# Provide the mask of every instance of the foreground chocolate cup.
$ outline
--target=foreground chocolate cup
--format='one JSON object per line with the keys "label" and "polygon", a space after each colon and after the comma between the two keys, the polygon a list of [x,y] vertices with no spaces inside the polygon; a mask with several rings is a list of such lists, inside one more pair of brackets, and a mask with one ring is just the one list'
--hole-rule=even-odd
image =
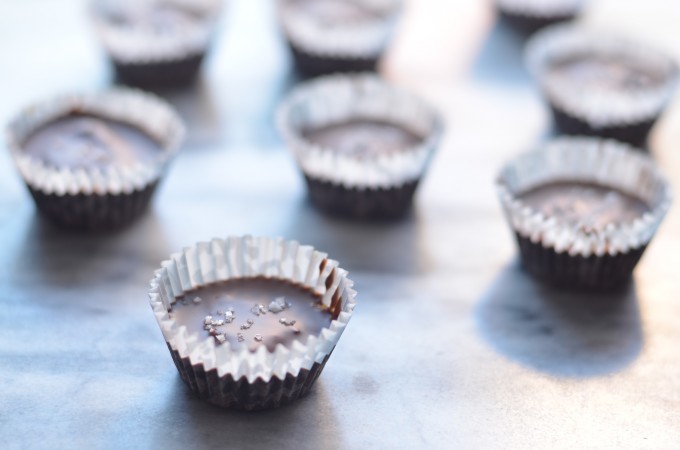
{"label": "foreground chocolate cup", "polygon": [[[552,111],[556,127],[562,134],[595,136],[614,139],[644,148],[649,132],[660,116],[675,91],[678,77],[678,65],[668,55],[648,46],[614,34],[580,25],[554,25],[539,32],[531,38],[526,48],[526,64],[539,83]],[[584,55],[589,55],[606,61],[619,58],[660,80],[655,85],[632,89],[615,89],[611,87],[589,86],[569,77],[555,77],[550,75],[556,64]],[[606,74],[600,82],[607,83]]]}
{"label": "foreground chocolate cup", "polygon": [[364,72],[375,71],[393,33],[396,21],[401,10],[401,0],[361,0],[351,3],[371,11],[371,17],[364,20],[341,23],[330,23],[320,20],[304,8],[298,7],[300,0],[279,0],[279,20],[298,72],[305,77],[313,77],[335,73]]}
{"label": "foreground chocolate cup", "polygon": [[[151,282],[150,303],[174,362],[184,382],[201,399],[223,407],[246,410],[256,410],[279,407],[307,394],[322,371],[351,317],[355,304],[356,293],[352,288],[353,282],[347,278],[347,272],[339,267],[338,262],[327,258],[326,254],[294,241],[273,238],[245,236],[214,240],[196,244],[164,261]],[[329,326],[303,340],[296,340],[289,349],[279,343],[273,352],[261,344],[254,353],[245,348],[233,350],[229,343],[216,344],[213,338],[187,333],[187,327],[179,324],[169,314],[178,298],[192,289],[228,280],[263,277],[291,282],[308,288],[322,296],[322,303],[331,311],[333,319]]]}
{"label": "foreground chocolate cup", "polygon": [[[611,290],[624,287],[630,279],[633,270],[666,214],[671,204],[671,188],[650,157],[625,144],[610,140],[582,137],[567,137],[554,140],[537,151],[524,154],[509,162],[501,171],[497,179],[497,191],[507,219],[516,236],[524,268],[533,276],[558,286],[572,289]],[[591,183],[630,195],[641,200],[649,207],[649,211],[637,217],[631,222],[611,223],[602,229],[589,229],[572,224],[556,216],[547,216],[525,204],[519,195],[534,188],[553,183],[573,182],[578,183]]]}
{"label": "foreground chocolate cup", "polygon": [[[15,163],[33,198],[39,212],[56,224],[65,228],[94,231],[116,229],[128,225],[145,212],[154,192],[172,159],[179,150],[184,139],[185,129],[181,120],[172,107],[157,97],[137,90],[120,88],[97,93],[68,95],[34,105],[19,113],[8,125],[7,132],[9,147]],[[135,165],[123,166],[110,165],[104,168],[58,168],[28,154],[22,148],[24,141],[35,131],[53,120],[75,113],[85,113],[124,123],[137,128],[158,142],[162,150],[154,160],[148,163],[139,161]]]}
{"label": "foreground chocolate cup", "polygon": [[[126,85],[147,88],[182,87],[194,82],[214,35],[222,4],[220,0],[91,0],[91,14],[95,29],[113,65],[117,80]],[[159,5],[180,8],[192,13],[193,19],[180,23],[175,23],[170,30],[156,30],[144,16],[154,7]],[[126,17],[134,17],[137,22],[134,26],[130,23],[126,23]]]}
{"label": "foreground chocolate cup", "polygon": [[528,35],[550,25],[575,19],[582,11],[587,0],[495,0],[496,7],[502,19],[511,26],[521,32]]}
{"label": "foreground chocolate cup", "polygon": [[[410,210],[417,187],[439,142],[442,132],[442,123],[437,113],[416,96],[386,83],[376,76],[368,74],[326,76],[300,85],[289,94],[278,110],[278,128],[305,177],[310,197],[314,205],[330,215],[362,219],[392,219],[402,217]],[[357,155],[318,146],[304,138],[303,130],[350,121],[375,120],[402,127],[423,138],[418,145],[411,148]]]}

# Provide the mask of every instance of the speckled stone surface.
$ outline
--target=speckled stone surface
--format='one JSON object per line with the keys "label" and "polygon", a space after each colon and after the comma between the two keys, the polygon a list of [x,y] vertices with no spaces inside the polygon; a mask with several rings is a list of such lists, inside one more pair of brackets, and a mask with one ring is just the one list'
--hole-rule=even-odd
{"label": "speckled stone surface", "polygon": [[[278,34],[270,1],[230,1],[220,37],[197,85],[185,92],[164,92],[189,123],[188,145],[161,186],[149,212],[136,224],[116,234],[84,235],[63,232],[40,219],[6,152],[0,152],[0,432],[2,449],[27,448],[293,448],[676,448],[680,439],[680,204],[676,204],[639,265],[632,288],[616,296],[564,294],[535,283],[517,267],[515,244],[496,199],[492,181],[502,162],[549,134],[550,114],[521,64],[521,38],[494,23],[491,6],[479,1],[411,1],[383,72],[392,80],[415,89],[440,108],[450,127],[409,216],[397,223],[358,224],[326,217],[309,205],[303,180],[274,130],[272,109],[293,82],[286,46]],[[309,396],[274,412],[249,413],[229,412],[197,400],[180,380],[147,302],[147,284],[159,262],[172,252],[201,239],[244,233],[275,235],[298,239],[325,250],[350,271],[359,294],[355,316]],[[111,75],[86,22],[81,1],[1,2],[0,7],[0,121],[4,122],[24,103],[60,92],[107,86]],[[660,39],[669,39],[680,14],[665,0],[656,0],[657,6],[636,9],[618,1],[594,2],[587,20],[618,21]],[[678,189],[680,184],[680,106],[677,101],[652,135],[650,148]]]}

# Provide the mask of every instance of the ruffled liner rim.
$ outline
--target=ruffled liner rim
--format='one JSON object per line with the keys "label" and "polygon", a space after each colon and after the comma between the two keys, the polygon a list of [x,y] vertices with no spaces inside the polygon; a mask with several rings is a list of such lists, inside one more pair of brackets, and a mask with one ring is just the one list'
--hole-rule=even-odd
{"label": "ruffled liner rim", "polygon": [[[283,381],[288,373],[296,377],[301,369],[311,369],[314,363],[321,363],[332,352],[352,315],[356,302],[356,293],[352,288],[353,282],[347,278],[347,271],[340,268],[338,262],[327,258],[327,254],[295,241],[287,241],[280,238],[254,237],[249,236],[239,237],[232,236],[225,239],[214,239],[209,242],[201,242],[172,255],[170,259],[163,262],[151,281],[149,296],[152,309],[168,345],[183,358],[189,358],[192,365],[202,365],[206,371],[216,369],[219,377],[230,375],[236,380],[245,377],[250,384],[259,378],[267,382],[274,376]],[[168,315],[173,303],[187,291],[209,284],[230,279],[252,277],[266,277],[286,280],[303,285],[322,295],[322,302],[336,318],[317,335],[310,335],[304,341],[296,340],[289,349],[279,343],[273,352],[262,345],[253,353],[245,347],[233,352],[229,343],[217,345],[212,337],[203,338],[197,333],[188,333],[186,326],[180,325]]]}
{"label": "ruffled liner rim", "polygon": [[[159,179],[169,162],[179,150],[185,135],[185,126],[176,112],[168,103],[156,96],[139,90],[126,88],[115,88],[108,91],[66,95],[27,107],[11,120],[7,128],[7,137],[10,150],[16,165],[25,182],[33,188],[48,194],[65,195],[87,194],[114,195],[140,190]],[[111,166],[101,169],[86,169],[56,168],[46,164],[40,159],[27,154],[21,148],[26,138],[36,130],[47,123],[75,111],[97,115],[126,123],[139,128],[153,138],[161,145],[162,151],[154,161],[147,163],[138,163],[132,166]]]}
{"label": "ruffled liner rim", "polygon": [[223,6],[223,0],[200,0],[184,1],[194,9],[200,8],[203,12],[203,23],[182,32],[160,38],[155,34],[135,33],[110,23],[104,10],[107,0],[90,0],[90,16],[96,33],[100,38],[104,47],[114,60],[127,64],[147,64],[180,61],[188,57],[205,52],[214,33],[220,12]]}
{"label": "ruffled liner rim", "polygon": [[[437,112],[414,94],[388,84],[374,74],[339,74],[322,77],[299,85],[284,100],[277,110],[277,125],[280,133],[297,160],[303,172],[311,177],[352,188],[392,188],[420,178],[424,172],[443,134],[443,121]],[[301,133],[302,128],[327,125],[354,118],[376,120],[403,126],[423,138],[420,144],[414,147],[361,155],[343,153],[330,148],[318,146],[304,139]]]}
{"label": "ruffled liner rim", "polygon": [[[670,186],[652,159],[630,146],[616,141],[589,137],[565,137],[556,139],[538,150],[521,155],[505,165],[496,180],[497,192],[509,223],[518,234],[559,253],[566,252],[573,256],[583,256],[626,253],[630,250],[641,248],[649,243],[670,207],[672,199]],[[650,207],[650,211],[630,222],[610,224],[602,230],[588,231],[563,222],[558,218],[547,216],[524,203],[519,197],[523,192],[544,184],[562,181],[588,182],[620,190],[642,200]]]}
{"label": "ruffled liner rim", "polygon": [[[618,126],[625,124],[632,124],[652,119],[658,116],[672,96],[678,82],[679,72],[678,65],[672,58],[653,46],[638,42],[617,34],[585,25],[568,23],[553,25],[539,31],[531,37],[525,48],[525,63],[529,70],[539,82],[544,93],[555,106],[575,117],[581,117],[595,127]],[[562,85],[551,81],[545,74],[553,61],[573,53],[584,53],[629,55],[634,59],[654,60],[654,66],[665,79],[658,87],[646,89],[643,95],[623,92],[612,94],[609,102],[599,102],[593,107]],[[602,109],[601,105],[607,105],[608,109]]]}
{"label": "ruffled liner rim", "polygon": [[282,29],[290,44],[300,51],[319,58],[338,59],[363,59],[370,60],[378,58],[386,46],[402,8],[403,0],[386,0],[390,5],[383,6],[384,14],[383,20],[377,20],[367,24],[349,24],[341,29],[325,29],[316,25],[313,21],[306,18],[296,17],[288,12],[285,5],[287,0],[280,0],[278,15]]}

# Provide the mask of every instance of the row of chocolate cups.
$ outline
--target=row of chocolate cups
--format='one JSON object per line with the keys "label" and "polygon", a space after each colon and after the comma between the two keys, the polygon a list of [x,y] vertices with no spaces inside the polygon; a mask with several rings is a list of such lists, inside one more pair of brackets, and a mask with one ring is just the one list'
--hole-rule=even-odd
{"label": "row of chocolate cups", "polygon": [[[92,0],[90,9],[95,31],[112,63],[118,80],[125,84],[142,88],[187,85],[194,80],[216,34],[219,15],[223,7],[224,0],[196,0],[191,2],[183,0]],[[401,0],[362,0],[358,2],[318,2],[314,0],[277,0],[279,24],[290,50],[296,67],[302,75],[310,77],[334,73],[374,71],[389,42],[402,6]]]}
{"label": "row of chocolate cups", "polygon": [[[8,142],[14,160],[40,212],[62,227],[90,230],[118,228],[129,224],[144,212],[157,186],[183,143],[186,128],[172,107],[154,95],[137,90],[119,88],[104,92],[64,96],[26,108],[8,125]],[[415,190],[439,142],[443,129],[442,123],[437,113],[419,98],[370,74],[329,76],[303,84],[294,90],[281,105],[277,115],[280,129],[308,184],[311,199],[320,209],[329,213],[358,218],[393,218],[402,216],[409,210]],[[138,161],[131,165],[112,165],[105,167],[56,167],[25,151],[23,146],[28,137],[47,124],[73,114],[86,114],[131,125],[146,133],[161,145],[162,149],[157,158],[149,162]],[[351,153],[320,147],[304,137],[304,131],[340,122],[355,120],[375,120],[410,130],[422,139],[414,147],[376,152]]]}

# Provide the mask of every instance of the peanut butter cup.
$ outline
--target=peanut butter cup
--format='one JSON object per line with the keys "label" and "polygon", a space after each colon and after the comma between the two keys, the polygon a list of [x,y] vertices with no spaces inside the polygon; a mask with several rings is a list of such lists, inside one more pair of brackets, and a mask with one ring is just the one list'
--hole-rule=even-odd
{"label": "peanut butter cup", "polygon": [[396,218],[408,213],[418,184],[438,143],[442,131],[441,122],[435,111],[413,95],[389,85],[373,75],[330,75],[301,85],[293,91],[279,109],[279,128],[306,179],[311,200],[321,210],[330,214],[354,218],[381,219]]}
{"label": "peanut butter cup", "polygon": [[309,391],[325,365],[351,317],[355,302],[355,293],[346,272],[324,254],[294,241],[246,236],[217,239],[188,248],[164,262],[152,281],[151,305],[180,376],[191,390],[202,399],[221,406],[235,409],[254,410],[278,407],[305,395]]}
{"label": "peanut butter cup", "polygon": [[644,148],[649,133],[675,91],[678,75],[678,65],[668,56],[658,50],[626,38],[580,25],[558,25],[541,31],[534,36],[526,47],[527,64],[539,83],[552,111],[557,129],[564,134],[597,136],[614,139]]}
{"label": "peanut butter cup", "polygon": [[187,85],[195,79],[214,33],[221,6],[221,0],[93,0],[91,9],[96,30],[111,59],[118,81],[128,85],[148,88]]}
{"label": "peanut butter cup", "polygon": [[398,0],[281,0],[279,4],[281,25],[292,53],[296,68],[302,75],[310,77],[339,72],[354,72],[375,71],[389,40],[402,3]]}
{"label": "peanut butter cup", "polygon": [[522,155],[509,163],[502,169],[497,182],[498,192],[508,220],[515,233],[525,269],[534,276],[562,287],[602,290],[622,288],[630,278],[634,268],[664,217],[670,205],[670,187],[649,157],[623,143],[595,138],[560,138],[546,145],[544,149]]}
{"label": "peanut butter cup", "polygon": [[184,133],[183,124],[171,107],[156,97],[133,90],[119,89],[99,93],[68,96],[29,107],[11,122],[8,128],[9,144],[15,161],[40,212],[56,223],[65,227],[92,230],[117,228],[128,224],[144,212],[160,179],[172,157],[181,145]]}

